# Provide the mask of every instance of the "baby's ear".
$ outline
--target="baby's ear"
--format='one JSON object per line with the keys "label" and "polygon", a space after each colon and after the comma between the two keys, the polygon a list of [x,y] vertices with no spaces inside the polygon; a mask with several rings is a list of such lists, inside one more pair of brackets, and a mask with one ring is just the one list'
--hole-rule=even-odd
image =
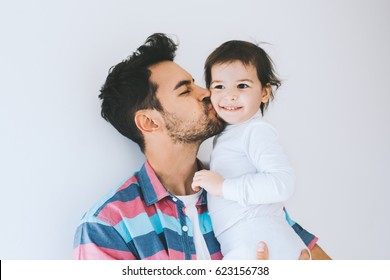
{"label": "baby's ear", "polygon": [[261,98],[261,102],[264,103],[268,103],[268,102],[270,99],[272,90],[271,86],[272,85],[268,83],[267,85],[262,87]]}

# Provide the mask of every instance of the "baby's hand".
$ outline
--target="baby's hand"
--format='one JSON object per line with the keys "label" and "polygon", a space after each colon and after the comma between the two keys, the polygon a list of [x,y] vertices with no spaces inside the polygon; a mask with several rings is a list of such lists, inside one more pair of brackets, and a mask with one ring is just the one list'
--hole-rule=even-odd
{"label": "baby's hand", "polygon": [[217,196],[221,196],[223,195],[222,190],[222,186],[224,179],[222,176],[215,172],[214,172],[207,170],[203,170],[196,172],[193,179],[192,187],[195,191],[199,189],[199,187],[206,189],[206,191],[210,194]]}

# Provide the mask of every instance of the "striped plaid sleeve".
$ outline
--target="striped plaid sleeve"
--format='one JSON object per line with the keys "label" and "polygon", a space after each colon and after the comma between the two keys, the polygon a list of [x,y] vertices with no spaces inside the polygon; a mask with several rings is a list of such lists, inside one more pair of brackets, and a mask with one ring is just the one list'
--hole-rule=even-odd
{"label": "striped plaid sleeve", "polygon": [[131,260],[136,259],[136,255],[122,238],[115,228],[108,224],[100,220],[96,219],[95,221],[83,221],[77,229],[74,240],[74,258],[81,260],[115,260],[113,259]]}
{"label": "striped plaid sleeve", "polygon": [[294,230],[302,240],[308,248],[309,249],[311,250],[317,242],[318,240],[318,238],[314,235],[303,228],[297,223],[293,220],[292,220],[287,211],[284,207],[283,209],[285,214],[286,219],[289,224]]}

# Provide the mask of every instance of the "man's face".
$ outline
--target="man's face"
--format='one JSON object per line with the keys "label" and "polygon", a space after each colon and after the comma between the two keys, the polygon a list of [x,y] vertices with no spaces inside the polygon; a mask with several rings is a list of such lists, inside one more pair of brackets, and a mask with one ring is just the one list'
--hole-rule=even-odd
{"label": "man's face", "polygon": [[156,95],[163,108],[163,115],[168,133],[174,142],[189,143],[201,142],[223,130],[223,123],[217,118],[216,113],[210,102],[210,92],[207,90],[194,84],[194,80],[190,74],[174,62],[166,61],[150,67],[151,73],[151,81],[157,85],[157,90]]}

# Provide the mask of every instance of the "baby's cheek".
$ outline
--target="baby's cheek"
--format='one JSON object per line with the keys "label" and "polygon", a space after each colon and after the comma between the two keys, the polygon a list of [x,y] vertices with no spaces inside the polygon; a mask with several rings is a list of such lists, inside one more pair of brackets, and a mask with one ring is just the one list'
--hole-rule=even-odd
{"label": "baby's cheek", "polygon": [[212,91],[211,93],[211,95],[210,99],[214,108],[216,108],[218,104],[216,103],[218,103],[217,96],[215,93],[214,95]]}

